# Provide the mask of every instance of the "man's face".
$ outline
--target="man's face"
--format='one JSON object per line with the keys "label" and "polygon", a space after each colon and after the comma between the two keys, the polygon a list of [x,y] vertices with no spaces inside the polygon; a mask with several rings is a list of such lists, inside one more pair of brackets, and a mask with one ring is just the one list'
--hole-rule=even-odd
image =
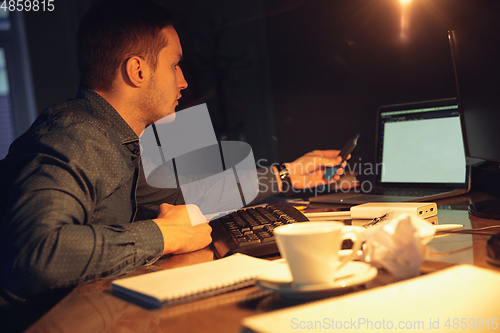
{"label": "man's face", "polygon": [[182,58],[182,50],[178,35],[173,27],[167,27],[162,30],[163,37],[168,41],[167,46],[162,49],[158,56],[157,66],[155,71],[151,73],[150,81],[142,103],[150,122],[153,122],[171,114],[175,113],[175,108],[178,104],[178,101],[181,97],[181,90],[187,88],[187,83],[179,64]]}

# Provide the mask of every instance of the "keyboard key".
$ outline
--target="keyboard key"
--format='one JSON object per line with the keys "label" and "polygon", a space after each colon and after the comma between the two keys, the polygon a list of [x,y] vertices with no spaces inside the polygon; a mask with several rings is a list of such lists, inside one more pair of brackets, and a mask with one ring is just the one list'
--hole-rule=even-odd
{"label": "keyboard key", "polygon": [[[284,212],[289,212],[300,221],[307,221],[307,218],[293,208],[288,206],[283,206],[281,210],[273,206],[261,207],[242,209],[220,218],[213,220],[222,223],[223,229],[227,230],[231,237],[220,241],[225,243],[222,252],[218,254],[222,256],[237,252],[245,253],[250,255],[261,256],[275,254],[279,253],[277,248],[273,231],[277,227],[283,225],[298,222],[294,218]],[[216,241],[214,238],[214,245],[217,249]],[[233,244],[229,245],[230,240]]]}

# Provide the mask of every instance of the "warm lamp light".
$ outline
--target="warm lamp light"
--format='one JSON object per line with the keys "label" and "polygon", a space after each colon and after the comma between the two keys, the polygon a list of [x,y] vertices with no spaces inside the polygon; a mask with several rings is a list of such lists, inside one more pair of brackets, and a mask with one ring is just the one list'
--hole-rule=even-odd
{"label": "warm lamp light", "polygon": [[409,30],[410,26],[409,19],[409,5],[411,2],[411,0],[398,0],[401,5],[401,25],[400,38],[402,42],[407,42],[409,38]]}

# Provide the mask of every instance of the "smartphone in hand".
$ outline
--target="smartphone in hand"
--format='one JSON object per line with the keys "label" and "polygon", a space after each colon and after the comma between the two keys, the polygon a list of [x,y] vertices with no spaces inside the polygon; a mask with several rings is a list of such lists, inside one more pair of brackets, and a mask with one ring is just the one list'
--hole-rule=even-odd
{"label": "smartphone in hand", "polygon": [[348,141],[344,146],[339,154],[339,157],[340,155],[342,159],[341,161],[337,166],[333,167],[327,168],[324,173],[323,176],[326,180],[330,181],[336,173],[341,165],[346,160],[349,155],[353,151],[357,144],[357,141],[360,135],[359,136],[359,132],[353,139],[348,140]]}

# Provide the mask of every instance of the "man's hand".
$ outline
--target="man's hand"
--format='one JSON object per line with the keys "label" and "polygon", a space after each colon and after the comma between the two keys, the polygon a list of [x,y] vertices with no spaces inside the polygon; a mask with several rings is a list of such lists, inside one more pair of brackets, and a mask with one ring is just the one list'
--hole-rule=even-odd
{"label": "man's hand", "polygon": [[158,218],[153,220],[159,227],[164,239],[164,249],[163,254],[177,254],[195,251],[203,248],[207,246],[211,243],[211,228],[206,219],[197,206],[193,205],[180,205],[176,206],[164,203],[160,206],[159,211]]}
{"label": "man's hand", "polygon": [[[316,150],[306,154],[290,163],[284,163],[290,174],[290,179],[293,187],[297,189],[309,188],[330,183],[322,176],[327,168],[337,166],[341,161],[341,157],[337,155],[341,152],[338,150]],[[338,181],[343,173],[343,169],[346,165],[346,162],[344,162],[330,182],[331,183]],[[351,158],[349,154],[348,159]]]}

